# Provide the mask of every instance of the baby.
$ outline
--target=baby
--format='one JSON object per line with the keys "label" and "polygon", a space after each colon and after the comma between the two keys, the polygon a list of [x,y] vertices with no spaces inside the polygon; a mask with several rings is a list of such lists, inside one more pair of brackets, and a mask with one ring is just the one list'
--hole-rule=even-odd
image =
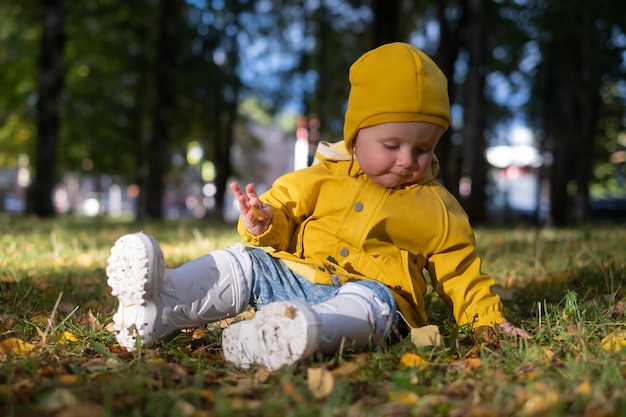
{"label": "baby", "polygon": [[108,282],[120,304],[114,319],[118,342],[130,350],[139,344],[150,346],[179,329],[199,326],[239,314],[251,305],[257,309],[254,319],[236,322],[223,330],[222,345],[225,359],[243,368],[256,364],[273,370],[296,363],[315,352],[334,353],[342,346],[361,349],[381,342],[393,327],[407,329],[427,324],[424,297],[427,288],[425,270],[436,291],[450,307],[458,324],[477,329],[498,329],[511,336],[527,337],[527,333],[505,320],[499,296],[489,290],[495,281],[481,272],[481,260],[476,253],[473,232],[465,212],[451,194],[435,179],[438,166],[433,150],[451,121],[446,78],[434,62],[419,49],[404,43],[390,43],[368,52],[356,61],[350,69],[351,89],[345,116],[344,140],[335,144],[321,143],[313,165],[277,178],[271,189],[259,197],[252,183],[242,189],[234,182],[230,186],[240,206],[239,232],[246,244],[212,252],[174,269],[165,269],[159,244],[150,236],[140,233],[122,236],[112,249],[107,270]]}

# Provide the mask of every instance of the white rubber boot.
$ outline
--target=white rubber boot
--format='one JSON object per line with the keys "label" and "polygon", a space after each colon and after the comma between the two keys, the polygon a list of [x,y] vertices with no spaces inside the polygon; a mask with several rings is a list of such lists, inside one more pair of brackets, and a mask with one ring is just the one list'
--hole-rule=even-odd
{"label": "white rubber boot", "polygon": [[326,354],[335,354],[340,347],[354,349],[362,349],[370,346],[374,346],[382,342],[391,328],[390,306],[379,298],[374,291],[365,286],[354,283],[348,283],[341,287],[336,296],[326,302],[313,306],[314,311],[323,319],[323,329],[318,350]]}
{"label": "white rubber boot", "polygon": [[314,306],[309,306],[299,302],[283,301],[269,304],[258,311],[253,319],[232,324],[222,332],[222,347],[225,359],[242,368],[247,368],[254,364],[264,366],[273,371],[279,369],[284,365],[291,365],[305,359],[317,350],[327,354],[335,353],[340,347],[363,348],[381,341],[390,327],[390,306],[380,300],[372,290],[359,284],[349,283],[341,288],[336,296],[330,300]]}
{"label": "white rubber boot", "polygon": [[239,314],[248,304],[251,292],[251,260],[241,245],[212,252],[172,270],[164,268],[163,254],[156,240],[151,236],[140,232],[123,236],[113,246],[106,270],[112,293],[119,301],[118,311],[113,317],[116,337],[120,345],[132,351],[139,345],[150,347],[176,330],[195,327]]}
{"label": "white rubber boot", "polygon": [[267,367],[271,371],[278,370],[284,365],[291,365],[313,354],[319,345],[322,324],[319,318],[310,306],[296,301],[281,301],[268,304],[258,311],[253,319],[235,323],[224,329],[222,336],[222,347],[225,359],[237,366],[245,369],[255,364]]}

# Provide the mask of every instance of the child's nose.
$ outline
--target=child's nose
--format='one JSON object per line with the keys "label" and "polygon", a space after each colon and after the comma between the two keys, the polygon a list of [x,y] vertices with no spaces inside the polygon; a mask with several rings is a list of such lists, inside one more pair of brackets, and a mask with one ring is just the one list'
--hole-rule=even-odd
{"label": "child's nose", "polygon": [[409,152],[402,152],[398,157],[397,161],[397,165],[404,167],[410,167],[414,166],[416,162],[416,158]]}

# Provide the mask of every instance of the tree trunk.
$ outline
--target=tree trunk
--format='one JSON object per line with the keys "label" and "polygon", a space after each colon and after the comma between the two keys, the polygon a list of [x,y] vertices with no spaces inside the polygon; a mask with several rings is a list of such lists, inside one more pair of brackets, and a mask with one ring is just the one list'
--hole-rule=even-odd
{"label": "tree trunk", "polygon": [[599,92],[600,88],[601,76],[597,70],[598,62],[594,46],[600,44],[594,25],[597,19],[596,7],[588,2],[582,2],[580,11],[577,16],[580,20],[581,34],[580,45],[578,49],[580,54],[580,74],[581,80],[579,93],[577,98],[580,108],[580,143],[576,166],[576,174],[577,190],[575,206],[576,210],[574,217],[579,224],[588,220],[590,216],[590,203],[589,184],[593,174],[593,160],[591,156],[594,152],[595,134],[597,129],[598,111],[601,105]]}
{"label": "tree trunk", "polygon": [[175,94],[175,85],[177,70],[179,42],[179,30],[182,21],[181,16],[184,4],[183,0],[160,0],[160,29],[156,65],[155,105],[153,114],[152,135],[148,150],[148,174],[145,200],[147,217],[163,219],[163,208],[165,189],[165,176],[168,170],[168,163],[169,147],[171,140],[171,126],[173,117]]}
{"label": "tree trunk", "polygon": [[[439,23],[440,31],[440,43],[434,59],[448,78],[448,91],[451,102],[456,95],[456,85],[453,79],[455,68],[455,63],[458,57],[460,45],[460,40],[459,33],[462,31],[466,21],[464,13],[455,25],[450,19],[446,17],[445,11],[447,7],[465,7],[460,4],[451,6],[449,2],[437,2],[437,19]],[[437,145],[436,153],[440,160],[440,169],[439,178],[444,185],[455,197],[459,198],[459,183],[460,179],[458,147],[453,142],[453,133],[451,126],[444,134]]]}
{"label": "tree trunk", "polygon": [[[573,221],[578,223],[586,221],[589,214],[589,182],[592,172],[592,160],[597,110],[599,97],[599,79],[594,79],[596,60],[591,49],[591,34],[594,20],[584,6],[582,1],[571,2],[567,9],[559,12],[565,13],[565,23],[570,31],[558,33],[552,46],[553,55],[558,62],[554,62],[556,70],[556,95],[554,99],[557,110],[558,124],[553,124],[555,141],[553,155],[554,162],[551,172],[551,220],[555,225],[564,226]],[[573,196],[569,189],[570,182],[577,186]]]}
{"label": "tree trunk", "polygon": [[39,97],[37,103],[37,128],[38,134],[36,147],[35,170],[35,179],[29,197],[29,211],[40,217],[49,217],[55,214],[52,196],[56,175],[55,171],[60,127],[59,104],[64,81],[63,66],[63,56],[65,40],[64,25],[63,0],[42,0],[42,30],[38,65],[39,69]]}
{"label": "tree trunk", "polygon": [[469,0],[466,8],[468,25],[468,44],[470,58],[467,79],[467,96],[465,108],[464,129],[464,139],[465,153],[468,157],[467,162],[469,175],[471,179],[471,192],[468,198],[463,202],[471,221],[475,224],[484,223],[486,219],[485,205],[486,195],[485,191],[487,166],[484,154],[485,150],[485,99],[484,92],[487,67],[485,41],[485,15],[484,2],[480,0]]}
{"label": "tree trunk", "polygon": [[373,28],[373,46],[376,47],[387,43],[401,41],[403,40],[400,31],[400,0],[374,0],[373,5],[373,13],[374,17]]}

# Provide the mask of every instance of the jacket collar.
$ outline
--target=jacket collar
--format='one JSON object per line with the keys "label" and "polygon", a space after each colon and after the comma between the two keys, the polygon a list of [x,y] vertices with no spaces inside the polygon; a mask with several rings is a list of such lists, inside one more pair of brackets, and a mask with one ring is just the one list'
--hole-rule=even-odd
{"label": "jacket collar", "polygon": [[[316,152],[314,163],[315,164],[321,161],[330,161],[337,162],[342,161],[353,162],[351,171],[356,173],[352,176],[357,177],[363,175],[357,160],[352,161],[352,156],[347,151],[345,147],[344,141],[332,143],[325,141],[321,141],[318,145]],[[414,183],[408,184],[402,187],[409,187],[416,184],[424,184],[434,179],[439,171],[439,162],[437,157],[433,154],[433,159],[431,165],[431,171],[426,172],[424,176]]]}

